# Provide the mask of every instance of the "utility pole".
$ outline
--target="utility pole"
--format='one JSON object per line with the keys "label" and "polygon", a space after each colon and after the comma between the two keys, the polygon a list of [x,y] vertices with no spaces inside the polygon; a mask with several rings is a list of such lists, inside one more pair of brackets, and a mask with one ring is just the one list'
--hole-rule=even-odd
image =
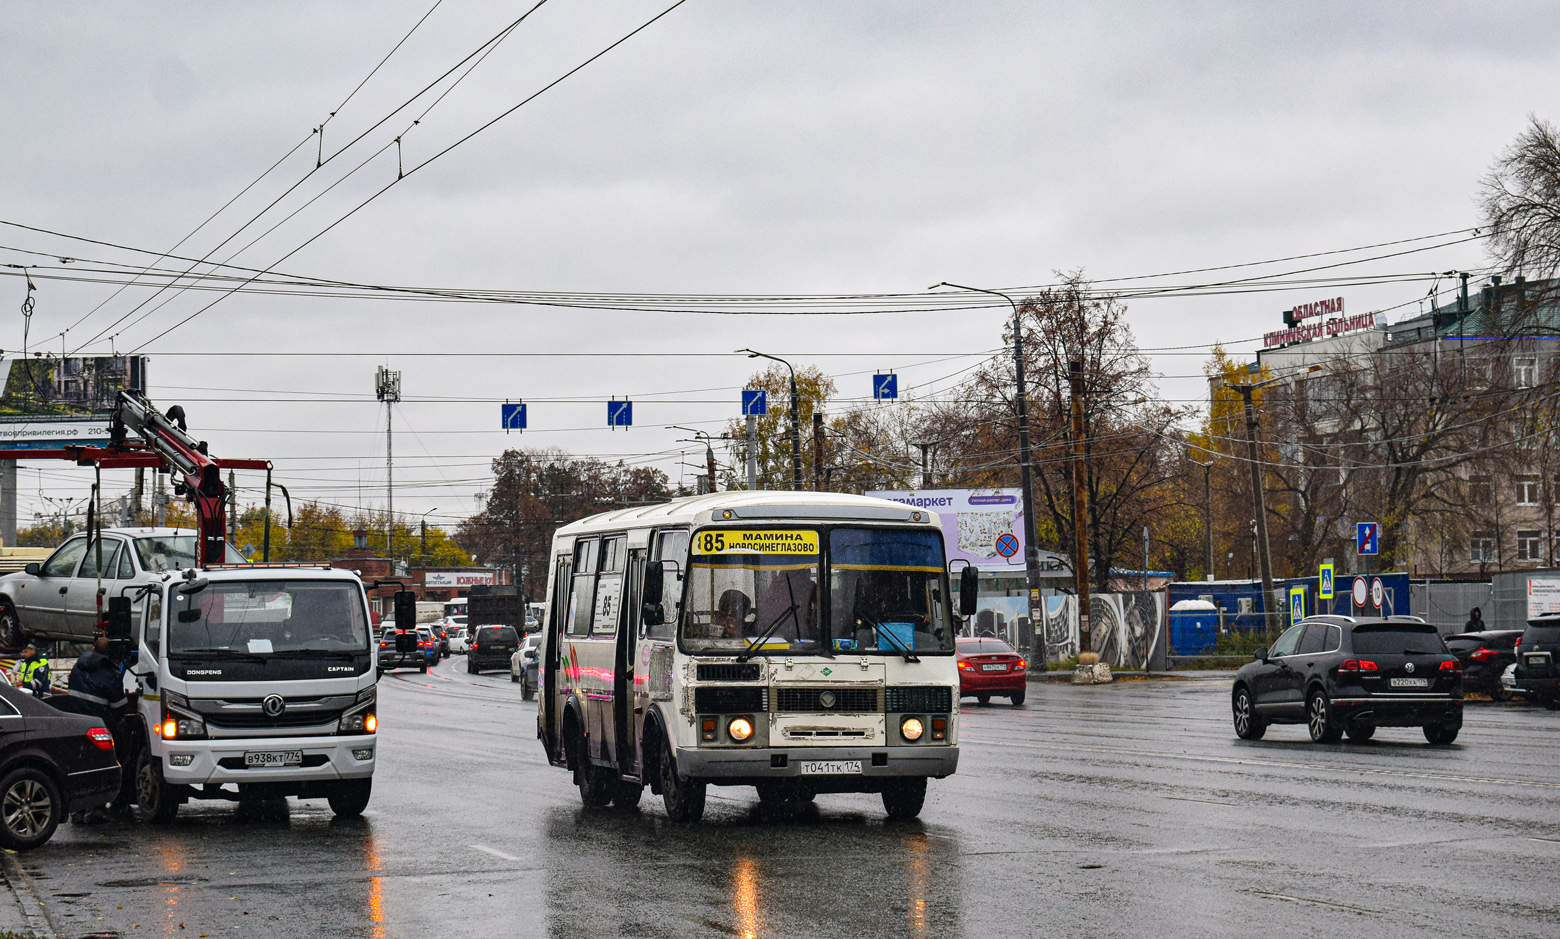
{"label": "utility pole", "polygon": [[[998,291],[955,284],[947,281],[933,285],[929,290],[944,286],[1001,297],[1009,303],[1013,313],[1012,327],[1015,376],[1015,405],[1019,439],[1019,456],[1021,476],[1021,502],[1024,519],[1024,537],[1029,619],[1031,630],[1039,630],[1044,622],[1044,612],[1040,599],[1039,552],[1036,536],[1030,432],[1027,410],[1027,391],[1025,381],[1022,323],[1018,304],[1006,294]],[[1087,622],[1088,613],[1086,602],[1081,611],[1083,622]]]}
{"label": "utility pole", "polygon": [[1079,610],[1079,646],[1080,664],[1085,654],[1091,654],[1090,609],[1091,603],[1088,540],[1088,496],[1086,482],[1083,403],[1084,387],[1083,364],[1082,360],[1070,360],[1069,367],[1070,403],[1073,444],[1073,515],[1075,543],[1075,569]]}
{"label": "utility pole", "polygon": [[750,492],[758,490],[757,453],[757,416],[749,413],[746,418],[747,460],[746,458],[747,487]]}
{"label": "utility pole", "polygon": [[706,465],[709,483],[708,492],[713,493],[718,491],[716,472],[716,464],[711,443],[706,435],[705,443],[706,445]]}
{"label": "utility pole", "polygon": [[228,499],[229,503],[228,520],[228,537],[230,545],[237,550],[238,510],[236,480],[234,471],[230,469],[228,475]]}
{"label": "utility pole", "polygon": [[801,451],[799,421],[799,390],[794,369],[789,362],[781,358],[745,348],[735,351],[747,353],[750,358],[763,358],[785,365],[790,374],[789,386],[790,394],[790,426],[792,477],[792,490],[803,491]]}
{"label": "utility pole", "polygon": [[1206,561],[1205,580],[1210,581],[1216,580],[1215,575],[1212,530],[1211,487],[1211,472],[1212,460],[1205,462],[1189,460],[1194,464],[1203,468],[1205,487],[1205,541]]}
{"label": "utility pole", "polygon": [[914,443],[910,444],[921,451],[921,488],[928,489],[932,487],[930,459],[930,455],[937,444],[933,443]]}
{"label": "utility pole", "polygon": [[1264,624],[1270,630],[1274,625],[1271,608],[1274,604],[1273,581],[1265,506],[1265,496],[1256,435],[1257,423],[1253,399],[1254,391],[1280,381],[1277,377],[1250,384],[1226,384],[1226,387],[1239,393],[1243,397],[1252,488],[1252,505],[1254,516],[1254,534],[1262,584]]}
{"label": "utility pole", "polygon": [[824,467],[825,459],[825,444],[824,417],[820,410],[815,408],[812,421],[813,429],[814,467],[813,469],[814,491],[824,491],[825,487]]}
{"label": "utility pole", "polygon": [[376,394],[379,400],[385,402],[387,423],[386,432],[386,460],[387,518],[387,545],[386,556],[393,560],[394,554],[393,543],[395,520],[393,501],[393,405],[401,399],[401,371],[391,370],[381,366],[376,370]]}

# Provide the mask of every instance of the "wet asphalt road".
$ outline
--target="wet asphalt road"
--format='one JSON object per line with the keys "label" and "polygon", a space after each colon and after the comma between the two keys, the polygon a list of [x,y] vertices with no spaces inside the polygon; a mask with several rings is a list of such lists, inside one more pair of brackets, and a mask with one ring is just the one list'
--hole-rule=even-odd
{"label": "wet asphalt road", "polygon": [[1472,706],[1457,744],[1430,749],[1417,730],[1383,729],[1369,745],[1311,746],[1301,726],[1272,728],[1265,742],[1241,743],[1230,730],[1226,681],[1135,682],[1108,687],[1032,686],[1027,707],[965,705],[961,773],[933,785],[920,823],[887,824],[876,796],[819,796],[816,811],[790,821],[764,818],[750,789],[714,789],[702,827],[673,826],[648,791],[638,812],[583,809],[566,773],[546,765],[534,736],[534,711],[503,673],[469,677],[457,656],[428,676],[403,672],[382,682],[379,771],[368,815],[352,824],[335,823],[323,802],[291,803],[282,817],[242,818],[231,803],[191,803],[172,827],[63,825],[53,842],[21,859],[60,935],[284,936],[841,937],[912,936],[1413,936],[1554,937],[1560,930],[1560,715],[1519,704]]}

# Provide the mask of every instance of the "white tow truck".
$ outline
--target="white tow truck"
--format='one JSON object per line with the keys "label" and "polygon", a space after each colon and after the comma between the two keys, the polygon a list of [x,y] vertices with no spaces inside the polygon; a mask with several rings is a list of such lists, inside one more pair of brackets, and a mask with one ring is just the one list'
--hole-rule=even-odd
{"label": "white tow truck", "polygon": [[127,730],[136,736],[135,794],[143,819],[168,822],[189,799],[325,798],[338,816],[361,815],[369,801],[376,754],[376,672],[365,588],[354,572],[313,565],[244,564],[185,570],[138,589],[135,674],[138,720],[126,719]]}

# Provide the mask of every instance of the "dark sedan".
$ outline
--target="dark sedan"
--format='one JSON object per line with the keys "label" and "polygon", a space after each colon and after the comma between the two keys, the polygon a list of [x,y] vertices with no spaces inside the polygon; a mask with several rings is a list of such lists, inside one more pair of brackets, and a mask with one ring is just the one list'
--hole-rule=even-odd
{"label": "dark sedan", "polygon": [[1560,614],[1550,614],[1530,620],[1517,648],[1517,660],[1515,673],[1516,685],[1524,690],[1530,698],[1551,709],[1560,709],[1560,667],[1555,660],[1560,657]]}
{"label": "dark sedan", "polygon": [[1496,700],[1509,700],[1512,694],[1500,685],[1500,676],[1515,661],[1517,644],[1523,634],[1523,630],[1495,630],[1457,634],[1445,639],[1451,653],[1457,656],[1463,667],[1465,692],[1486,693]]}
{"label": "dark sedan", "polygon": [[60,710],[8,686],[0,685],[0,846],[15,851],[36,848],[49,840],[64,815],[107,804],[119,792],[120,774],[112,738],[101,720]]}
{"label": "dark sedan", "polygon": [[1292,627],[1237,672],[1232,695],[1233,720],[1237,736],[1250,740],[1261,739],[1270,723],[1305,723],[1313,742],[1334,743],[1347,733],[1352,741],[1366,741],[1382,726],[1419,726],[1430,744],[1451,744],[1461,729],[1463,713],[1462,666],[1432,626],[1412,617],[1356,619],[1344,616],[1314,617]]}

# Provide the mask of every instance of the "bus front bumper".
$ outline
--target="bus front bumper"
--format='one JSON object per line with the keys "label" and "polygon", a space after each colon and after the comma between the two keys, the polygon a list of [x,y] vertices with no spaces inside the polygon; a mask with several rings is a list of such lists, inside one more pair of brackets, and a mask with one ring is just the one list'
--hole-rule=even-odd
{"label": "bus front bumper", "polygon": [[[928,745],[924,746],[856,747],[716,748],[678,748],[676,752],[678,773],[714,783],[748,784],[763,780],[804,778],[821,785],[848,786],[850,781],[890,777],[946,777],[956,772],[959,754],[957,745]],[[860,763],[859,773],[853,766]]]}

